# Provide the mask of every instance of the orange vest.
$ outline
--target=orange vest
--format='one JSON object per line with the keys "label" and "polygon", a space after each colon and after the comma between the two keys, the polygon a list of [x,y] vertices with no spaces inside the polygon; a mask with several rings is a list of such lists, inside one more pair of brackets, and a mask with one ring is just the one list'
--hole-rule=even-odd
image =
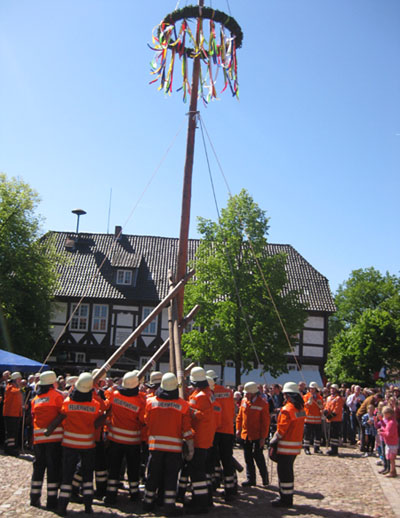
{"label": "orange vest", "polygon": [[343,398],[339,395],[334,396],[330,395],[327,399],[326,403],[325,408],[329,413],[335,413],[336,415],[330,419],[326,418],[330,422],[341,422],[343,418],[343,409],[344,403]]}
{"label": "orange vest", "polygon": [[277,419],[277,432],[279,439],[277,450],[277,454],[288,455],[297,455],[301,453],[304,427],[305,414],[305,410],[298,410],[291,402],[287,402],[281,409]]}
{"label": "orange vest", "polygon": [[22,391],[12,383],[7,383],[5,392],[4,396],[3,415],[5,417],[22,417],[22,413],[23,399]]}
{"label": "orange vest", "polygon": [[211,447],[213,443],[216,427],[214,412],[213,407],[211,390],[209,388],[199,389],[197,388],[189,397],[189,404],[191,409],[192,421],[192,426],[195,432],[194,443],[195,448],[200,448],[207,449]]}
{"label": "orange vest", "polygon": [[154,450],[178,453],[182,451],[183,439],[187,440],[193,438],[193,432],[191,428],[190,408],[188,403],[181,398],[169,400],[160,398],[156,396],[152,396],[146,401],[145,416],[145,420],[148,432],[148,440],[149,450]]}
{"label": "orange vest", "polygon": [[[93,391],[93,397],[98,401],[100,405],[100,409],[102,413],[106,411],[109,407],[109,401],[108,399],[104,400],[100,395],[101,389],[96,389],[96,387]],[[104,426],[102,426],[95,429],[95,442],[100,442],[102,439],[103,432],[104,430]]]}
{"label": "orange vest", "polygon": [[321,418],[321,414],[323,406],[323,399],[317,392],[315,395],[315,399],[311,393],[309,392],[303,396],[304,404],[304,410],[306,414],[305,423],[316,424],[321,424],[322,420]]}
{"label": "orange vest", "polygon": [[52,387],[49,391],[43,394],[35,396],[31,403],[31,410],[33,418],[33,443],[37,444],[57,442],[61,442],[63,435],[63,428],[61,425],[56,428],[50,436],[45,436],[44,433],[51,422],[60,414],[62,405],[64,400],[62,394],[53,388]]}
{"label": "orange vest", "polygon": [[69,396],[64,401],[60,412],[66,416],[63,422],[64,433],[62,443],[65,447],[81,449],[89,449],[95,447],[95,429],[94,424],[96,419],[102,414],[100,404],[93,396],[91,402],[80,402],[71,400]]}
{"label": "orange vest", "polygon": [[257,395],[251,399],[243,398],[236,420],[236,424],[237,430],[241,432],[241,439],[255,440],[264,439],[268,436],[270,423],[269,404],[259,395]]}
{"label": "orange vest", "polygon": [[108,438],[114,442],[131,445],[141,443],[141,431],[144,420],[144,403],[142,395],[132,396],[128,396],[121,394],[118,390],[114,390],[109,398],[111,406],[111,414]]}
{"label": "orange vest", "polygon": [[220,426],[218,426],[216,431],[219,433],[224,433],[233,435],[234,431],[235,405],[232,390],[221,385],[215,384],[214,391],[214,395],[217,403],[220,405],[222,413],[221,416],[221,422]]}

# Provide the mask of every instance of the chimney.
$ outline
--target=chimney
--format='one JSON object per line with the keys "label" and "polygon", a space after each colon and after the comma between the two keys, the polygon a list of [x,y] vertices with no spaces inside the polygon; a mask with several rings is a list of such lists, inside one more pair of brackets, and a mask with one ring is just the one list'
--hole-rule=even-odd
{"label": "chimney", "polygon": [[120,226],[115,226],[115,237],[116,239],[120,239],[122,235],[122,227]]}

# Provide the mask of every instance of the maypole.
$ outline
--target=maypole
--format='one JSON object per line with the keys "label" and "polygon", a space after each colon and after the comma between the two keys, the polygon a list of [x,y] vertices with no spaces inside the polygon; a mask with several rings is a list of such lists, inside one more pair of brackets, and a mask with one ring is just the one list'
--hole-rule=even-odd
{"label": "maypole", "polygon": [[[157,77],[151,83],[160,82],[159,88],[169,94],[172,92],[175,60],[179,58],[182,64],[182,86],[178,89],[183,91],[184,102],[190,94],[186,151],[182,197],[179,244],[175,278],[176,283],[186,275],[187,264],[193,165],[194,159],[195,135],[198,118],[197,103],[199,96],[206,103],[217,97],[216,85],[218,73],[223,77],[224,84],[222,92],[229,87],[233,95],[237,97],[239,92],[238,85],[236,49],[241,47],[243,35],[239,25],[232,17],[220,11],[204,6],[204,0],[199,0],[197,6],[188,6],[168,14],[156,28],[153,34],[153,45],[156,55],[152,63],[152,73]],[[176,371],[182,394],[184,379],[180,341],[182,329],[179,325],[183,315],[184,290],[181,290],[171,302],[171,314],[176,321],[170,327],[170,364]],[[193,60],[192,79],[190,85],[188,65],[189,60]],[[192,31],[191,24],[194,19],[196,24],[195,37]],[[216,23],[219,27],[219,41],[217,36]],[[205,24],[208,19],[208,28]]]}

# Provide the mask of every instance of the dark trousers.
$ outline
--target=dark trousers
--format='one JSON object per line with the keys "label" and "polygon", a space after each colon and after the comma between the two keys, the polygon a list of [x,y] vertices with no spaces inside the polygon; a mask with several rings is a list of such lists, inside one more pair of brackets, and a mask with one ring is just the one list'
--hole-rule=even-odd
{"label": "dark trousers", "polygon": [[330,424],[330,443],[331,449],[334,453],[338,454],[339,440],[341,431],[342,423],[341,421],[332,421]]}
{"label": "dark trousers", "polygon": [[191,461],[187,463],[182,471],[179,483],[179,495],[181,499],[184,497],[187,485],[190,478],[193,492],[193,496],[192,503],[195,508],[203,508],[207,507],[209,500],[209,494],[207,484],[206,471],[208,450],[203,448],[195,448],[195,452]]}
{"label": "dark trousers", "polygon": [[46,443],[36,444],[33,446],[35,458],[33,465],[33,472],[31,482],[30,498],[32,506],[38,504],[40,500],[45,472],[47,471],[47,507],[52,508],[56,507],[58,490],[62,476],[62,453],[61,442]]}
{"label": "dark trousers", "polygon": [[221,461],[223,470],[224,480],[225,494],[233,494],[235,491],[235,482],[234,478],[235,470],[233,460],[233,450],[234,436],[230,434],[220,433],[216,433],[214,439],[214,447],[216,450],[217,457]]}
{"label": "dark trousers", "polygon": [[110,441],[108,452],[109,464],[107,488],[106,495],[113,500],[117,496],[118,486],[120,478],[121,468],[124,459],[126,459],[129,484],[129,491],[132,499],[139,497],[140,460],[140,444],[122,444],[112,441]]}
{"label": "dark trousers", "polygon": [[256,474],[254,460],[257,465],[259,471],[263,482],[267,482],[268,476],[267,469],[264,456],[263,451],[259,444],[259,440],[251,441],[246,439],[243,444],[246,467],[247,480],[255,484],[256,480]]}
{"label": "dark trousers", "polygon": [[287,455],[277,454],[277,469],[279,481],[279,488],[280,496],[281,500],[287,504],[292,505],[293,501],[294,483],[294,462],[297,456],[293,455]]}
{"label": "dark trousers", "polygon": [[350,424],[349,437],[351,445],[356,443],[356,436],[357,432],[359,429],[359,423],[356,414],[356,412],[350,412]]}
{"label": "dark trousers", "polygon": [[182,465],[182,453],[153,450],[149,452],[144,499],[145,504],[153,504],[157,495],[157,491],[162,491],[164,496],[164,505],[168,507],[175,506],[178,476]]}
{"label": "dark trousers", "polygon": [[304,436],[303,445],[306,450],[309,450],[311,444],[313,444],[315,453],[319,450],[321,444],[322,428],[321,424],[305,423],[304,430]]}
{"label": "dark trousers", "polygon": [[21,422],[21,417],[14,417],[4,416],[5,436],[4,453],[11,455],[18,455],[18,438],[20,430]]}
{"label": "dark trousers", "polygon": [[69,448],[64,446],[62,462],[63,466],[62,473],[62,481],[59,496],[59,506],[60,510],[65,510],[71,497],[72,489],[72,482],[74,474],[77,468],[78,462],[80,462],[80,470],[82,478],[83,496],[83,500],[85,507],[91,505],[93,498],[93,474],[95,463],[95,448],[87,449]]}

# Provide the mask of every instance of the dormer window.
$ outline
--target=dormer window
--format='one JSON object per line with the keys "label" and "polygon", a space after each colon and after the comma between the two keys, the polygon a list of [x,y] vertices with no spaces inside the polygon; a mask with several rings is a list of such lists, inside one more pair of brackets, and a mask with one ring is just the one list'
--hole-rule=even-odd
{"label": "dormer window", "polygon": [[117,270],[117,284],[122,285],[132,285],[132,281],[133,275],[131,270]]}

